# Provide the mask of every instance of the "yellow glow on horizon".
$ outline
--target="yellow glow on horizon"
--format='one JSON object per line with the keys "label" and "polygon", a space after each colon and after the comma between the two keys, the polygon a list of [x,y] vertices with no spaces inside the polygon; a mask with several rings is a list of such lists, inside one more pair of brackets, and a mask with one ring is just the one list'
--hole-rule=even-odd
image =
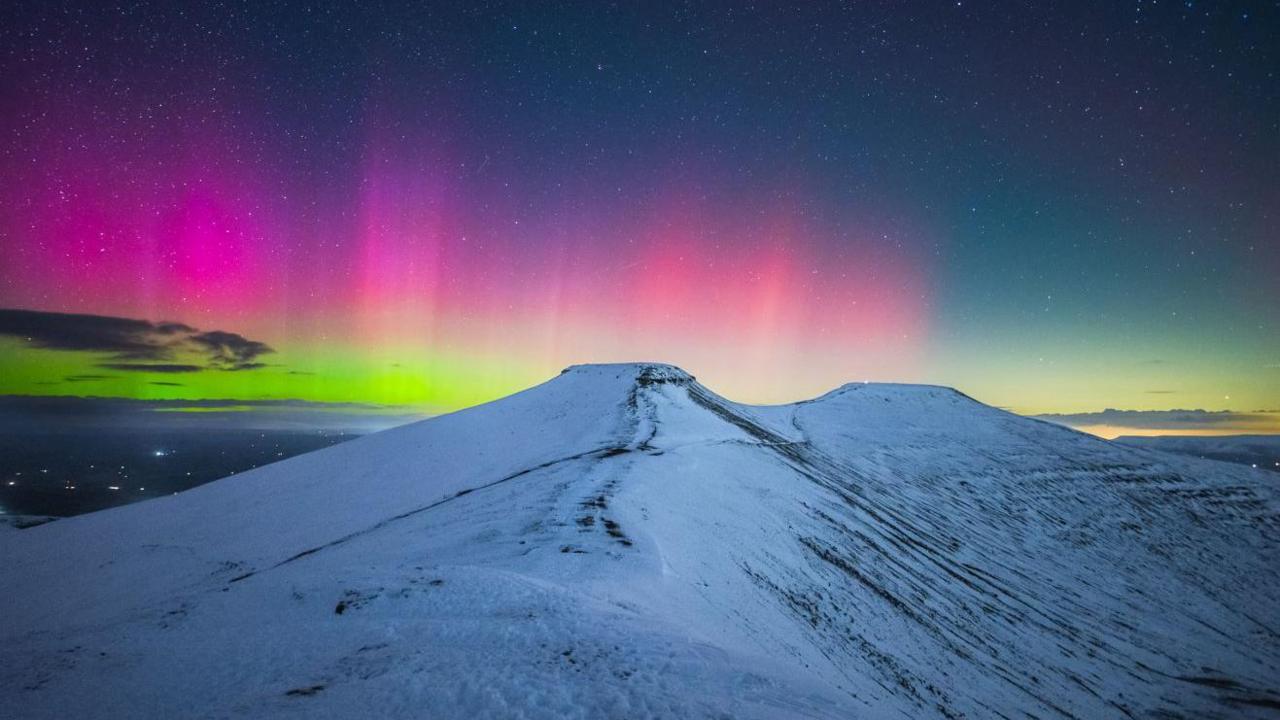
{"label": "yellow glow on horizon", "polygon": [[1108,440],[1123,436],[1155,437],[1160,436],[1181,436],[1194,437],[1280,434],[1280,421],[1273,425],[1263,425],[1231,426],[1220,428],[1165,429],[1161,428],[1142,428],[1108,425],[1091,425],[1069,426],[1076,430],[1097,436]]}

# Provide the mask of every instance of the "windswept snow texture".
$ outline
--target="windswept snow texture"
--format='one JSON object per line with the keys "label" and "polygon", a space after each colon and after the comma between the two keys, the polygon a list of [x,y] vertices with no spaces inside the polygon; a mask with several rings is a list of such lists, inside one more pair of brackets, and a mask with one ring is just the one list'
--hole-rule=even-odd
{"label": "windswept snow texture", "polygon": [[728,402],[669,365],[575,366],[548,383],[499,401],[297,457],[169,497],[0,535],[5,622],[0,626],[0,708],[23,717],[335,717],[1152,718],[1273,717],[1280,708],[1280,563],[1275,476],[1244,467],[1126,447],[986,407],[948,388],[853,384],[798,405],[754,407]]}

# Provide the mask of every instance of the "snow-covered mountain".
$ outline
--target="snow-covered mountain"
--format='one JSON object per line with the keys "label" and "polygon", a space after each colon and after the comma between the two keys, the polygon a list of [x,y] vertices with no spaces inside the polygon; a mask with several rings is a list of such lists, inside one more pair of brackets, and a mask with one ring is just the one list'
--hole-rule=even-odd
{"label": "snow-covered mountain", "polygon": [[0,706],[7,717],[583,717],[1010,717],[1263,717],[1280,709],[1280,505],[1271,473],[1127,447],[989,408],[945,387],[856,384],[795,405],[756,407],[725,401],[673,366],[576,366],[544,384],[498,401],[303,455],[173,496],[0,535],[4,622],[0,626]]}

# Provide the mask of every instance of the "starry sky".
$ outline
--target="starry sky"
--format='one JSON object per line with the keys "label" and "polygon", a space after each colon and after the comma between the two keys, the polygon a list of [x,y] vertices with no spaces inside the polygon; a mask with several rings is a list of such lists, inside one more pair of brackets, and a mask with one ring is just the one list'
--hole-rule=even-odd
{"label": "starry sky", "polygon": [[950,384],[985,402],[1027,414],[1191,410],[1214,416],[1217,429],[1280,432],[1280,5],[1274,2],[422,3],[75,3],[18,1],[0,10],[0,395],[96,396],[158,400],[298,400],[451,410],[521,389],[578,362],[660,360],[684,366],[712,388],[738,401],[785,402],[815,395],[851,380]]}

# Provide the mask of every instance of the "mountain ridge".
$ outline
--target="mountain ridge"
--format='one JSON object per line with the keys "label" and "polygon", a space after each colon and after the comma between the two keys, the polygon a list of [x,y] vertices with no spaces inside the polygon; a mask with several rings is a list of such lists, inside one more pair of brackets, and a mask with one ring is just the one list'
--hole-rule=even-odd
{"label": "mountain ridge", "polygon": [[1262,713],[1280,701],[1269,681],[1280,662],[1275,621],[1278,506],[1275,488],[1250,469],[1147,453],[999,411],[947,388],[850,383],[806,402],[748,406],[721,398],[674,365],[634,364],[571,366],[554,379],[506,398],[287,460],[164,499],[74,518],[4,536],[0,583],[17,588],[0,652],[1,698],[44,718],[75,713],[120,718],[139,707],[221,716],[421,715],[850,717],[1111,716],[1236,716]]}

